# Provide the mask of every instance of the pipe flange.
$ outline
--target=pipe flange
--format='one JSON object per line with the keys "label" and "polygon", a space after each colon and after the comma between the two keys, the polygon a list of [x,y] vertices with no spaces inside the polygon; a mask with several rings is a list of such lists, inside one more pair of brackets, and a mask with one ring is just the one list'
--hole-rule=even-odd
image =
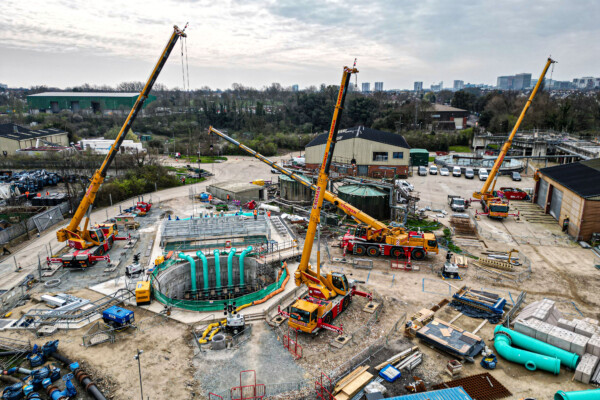
{"label": "pipe flange", "polygon": [[57,279],[52,279],[44,283],[44,286],[48,288],[59,286],[61,282],[61,279],[55,278]]}
{"label": "pipe flange", "polygon": [[507,337],[511,344],[513,341],[511,336],[508,332],[502,331],[497,331],[499,332],[495,332],[494,336],[494,340],[498,335],[503,335]]}

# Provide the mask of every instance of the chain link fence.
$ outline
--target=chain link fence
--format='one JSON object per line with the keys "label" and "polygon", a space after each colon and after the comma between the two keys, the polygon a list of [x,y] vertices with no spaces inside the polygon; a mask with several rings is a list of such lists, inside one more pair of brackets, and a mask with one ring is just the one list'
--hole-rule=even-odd
{"label": "chain link fence", "polygon": [[572,240],[567,237],[550,233],[549,234],[521,235],[515,232],[504,232],[496,234],[485,230],[482,225],[475,218],[474,222],[477,232],[480,238],[495,241],[506,242],[511,238],[518,244],[544,246],[569,247],[573,246]]}

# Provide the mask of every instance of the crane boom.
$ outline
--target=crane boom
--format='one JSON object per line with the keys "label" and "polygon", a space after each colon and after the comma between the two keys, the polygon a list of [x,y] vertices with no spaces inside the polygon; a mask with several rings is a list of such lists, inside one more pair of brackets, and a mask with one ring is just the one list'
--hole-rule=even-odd
{"label": "crane boom", "polygon": [[[282,167],[273,161],[211,126],[209,126],[209,134],[213,133],[217,135],[243,150],[287,176],[316,192],[317,186],[306,180],[300,175]],[[341,209],[348,215],[357,221],[365,224],[375,230],[387,230],[388,226],[382,222],[377,220],[343,200],[330,191],[325,190],[323,195],[325,200]]]}
{"label": "crane boom", "polygon": [[506,155],[512,144],[515,135],[540,86],[545,77],[548,69],[551,64],[557,62],[549,58],[548,58],[543,70],[518,119],[512,130],[512,131],[502,148],[480,192],[474,192],[473,197],[477,199],[484,199],[490,196],[490,188],[503,162]]}

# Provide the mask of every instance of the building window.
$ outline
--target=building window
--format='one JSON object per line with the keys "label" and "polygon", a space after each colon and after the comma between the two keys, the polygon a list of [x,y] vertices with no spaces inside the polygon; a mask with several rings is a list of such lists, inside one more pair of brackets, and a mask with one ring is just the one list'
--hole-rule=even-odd
{"label": "building window", "polygon": [[393,159],[403,159],[403,154],[405,153],[401,152],[393,152]]}
{"label": "building window", "polygon": [[388,152],[373,152],[373,161],[388,161]]}

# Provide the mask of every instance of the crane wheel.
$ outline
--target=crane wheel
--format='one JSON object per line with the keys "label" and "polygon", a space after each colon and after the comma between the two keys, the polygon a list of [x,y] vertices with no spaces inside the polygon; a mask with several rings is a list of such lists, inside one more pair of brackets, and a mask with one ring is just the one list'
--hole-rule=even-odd
{"label": "crane wheel", "polygon": [[413,249],[412,253],[411,254],[412,259],[417,260],[422,260],[425,258],[425,254],[424,250],[420,249]]}
{"label": "crane wheel", "polygon": [[332,320],[331,313],[330,313],[325,316],[324,321],[327,324],[331,324]]}
{"label": "crane wheel", "polygon": [[394,247],[390,252],[390,256],[393,258],[405,258],[405,253],[402,248]]}
{"label": "crane wheel", "polygon": [[346,310],[348,307],[350,303],[350,301],[348,297],[346,297],[343,301],[343,303],[342,310]]}
{"label": "crane wheel", "polygon": [[370,246],[367,248],[367,252],[368,256],[375,257],[379,256],[380,255],[380,251],[378,247],[376,246]]}
{"label": "crane wheel", "polygon": [[365,254],[366,252],[366,250],[365,246],[361,245],[357,245],[355,250],[355,254],[361,256]]}

